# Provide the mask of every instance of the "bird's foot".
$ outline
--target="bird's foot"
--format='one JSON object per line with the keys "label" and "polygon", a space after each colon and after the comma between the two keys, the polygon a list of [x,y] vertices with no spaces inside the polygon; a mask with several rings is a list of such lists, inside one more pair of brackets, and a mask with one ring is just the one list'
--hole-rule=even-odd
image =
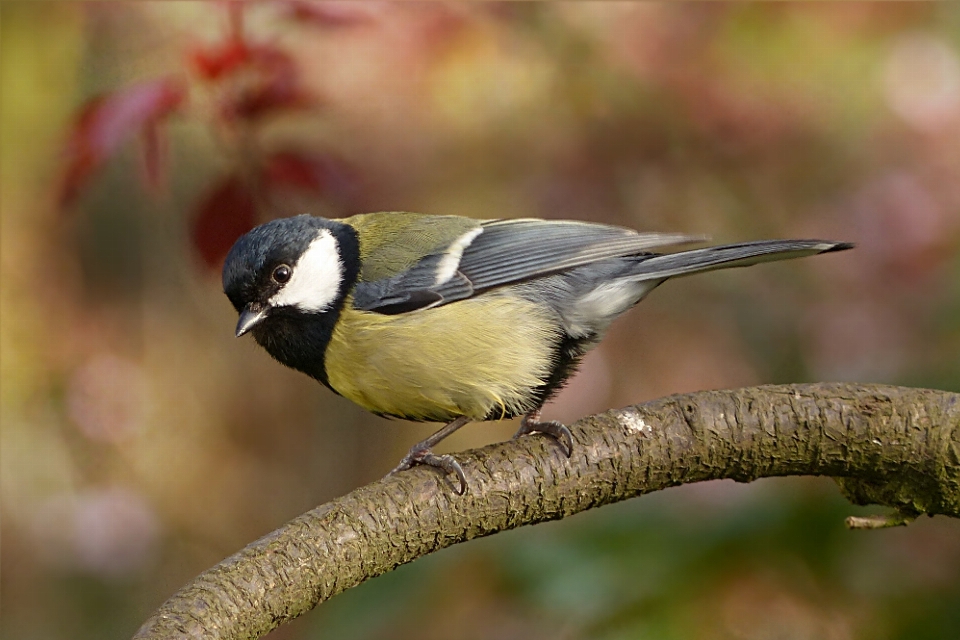
{"label": "bird's foot", "polygon": [[541,412],[539,409],[527,413],[523,418],[519,429],[514,436],[515,439],[527,434],[536,433],[541,433],[549,436],[555,439],[560,446],[564,453],[568,459],[572,454],[573,445],[572,440],[572,435],[568,427],[557,421],[540,421]]}
{"label": "bird's foot", "polygon": [[428,448],[420,448],[416,444],[401,461],[399,465],[387,475],[392,475],[404,470],[409,469],[416,465],[422,465],[429,466],[443,470],[447,475],[456,475],[460,486],[456,489],[457,495],[464,495],[467,487],[466,477],[460,464],[450,455],[436,455]]}
{"label": "bird's foot", "polygon": [[392,475],[420,464],[440,469],[449,474],[456,475],[459,482],[458,495],[464,495],[467,487],[466,477],[460,464],[450,455],[437,455],[432,452],[432,447],[467,423],[470,419],[464,415],[449,423],[426,439],[413,446],[397,467],[392,470],[388,475]]}

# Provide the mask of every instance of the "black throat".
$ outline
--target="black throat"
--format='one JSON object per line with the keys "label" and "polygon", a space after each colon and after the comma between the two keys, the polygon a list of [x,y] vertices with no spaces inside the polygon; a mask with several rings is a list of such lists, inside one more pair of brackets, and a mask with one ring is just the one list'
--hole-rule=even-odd
{"label": "black throat", "polygon": [[349,225],[327,220],[329,229],[336,239],[343,268],[342,278],[337,297],[329,309],[321,313],[306,312],[295,308],[278,308],[271,311],[269,316],[251,331],[257,342],[282,364],[305,373],[319,381],[336,392],[329,384],[325,366],[325,353],[348,295],[354,287],[359,276],[360,264],[359,240],[355,229]]}

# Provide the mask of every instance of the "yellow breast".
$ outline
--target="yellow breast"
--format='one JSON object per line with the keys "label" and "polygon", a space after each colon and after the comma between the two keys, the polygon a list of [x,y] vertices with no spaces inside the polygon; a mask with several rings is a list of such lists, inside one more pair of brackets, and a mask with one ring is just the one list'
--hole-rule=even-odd
{"label": "yellow breast", "polygon": [[442,306],[398,315],[385,315],[355,310],[348,299],[325,354],[325,364],[330,385],[346,398],[371,411],[417,420],[449,421],[463,414],[478,421],[496,412],[507,417],[533,408],[533,391],[545,382],[551,373],[553,354],[560,336],[555,320],[533,303],[505,294],[488,294]]}

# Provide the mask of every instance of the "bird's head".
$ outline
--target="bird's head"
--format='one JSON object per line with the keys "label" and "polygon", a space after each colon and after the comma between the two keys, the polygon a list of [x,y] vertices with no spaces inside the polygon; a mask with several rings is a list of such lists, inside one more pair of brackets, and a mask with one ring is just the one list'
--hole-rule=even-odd
{"label": "bird's head", "polygon": [[339,222],[306,215],[277,219],[259,226],[238,239],[229,252],[224,265],[222,276],[224,292],[240,315],[236,328],[237,337],[270,324],[271,319],[282,317],[319,316],[338,310],[344,298],[356,280],[359,262],[356,234],[350,226]]}

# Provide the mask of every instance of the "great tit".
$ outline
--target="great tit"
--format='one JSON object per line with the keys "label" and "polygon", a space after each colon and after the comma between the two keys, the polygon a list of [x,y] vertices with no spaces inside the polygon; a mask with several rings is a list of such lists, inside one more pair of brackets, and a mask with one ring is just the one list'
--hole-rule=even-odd
{"label": "great tit", "polygon": [[237,239],[226,259],[222,275],[224,291],[239,314],[236,337],[249,333],[280,363],[303,372],[374,414],[416,421],[447,422],[446,426],[412,448],[393,473],[423,463],[457,475],[461,494],[467,489],[464,473],[452,455],[434,455],[430,448],[468,422],[523,417],[517,436],[537,432],[553,436],[569,457],[572,449],[572,434],[562,423],[540,420],[542,406],[574,372],[582,356],[602,338],[610,323],[670,277],[848,249],[849,243],[815,240],[773,240],[741,243],[662,254],[652,249],[704,240],[700,237],[667,233],[647,233],[596,223],[532,219],[478,220],[464,217],[387,212],[332,219],[303,215],[269,221]]}

